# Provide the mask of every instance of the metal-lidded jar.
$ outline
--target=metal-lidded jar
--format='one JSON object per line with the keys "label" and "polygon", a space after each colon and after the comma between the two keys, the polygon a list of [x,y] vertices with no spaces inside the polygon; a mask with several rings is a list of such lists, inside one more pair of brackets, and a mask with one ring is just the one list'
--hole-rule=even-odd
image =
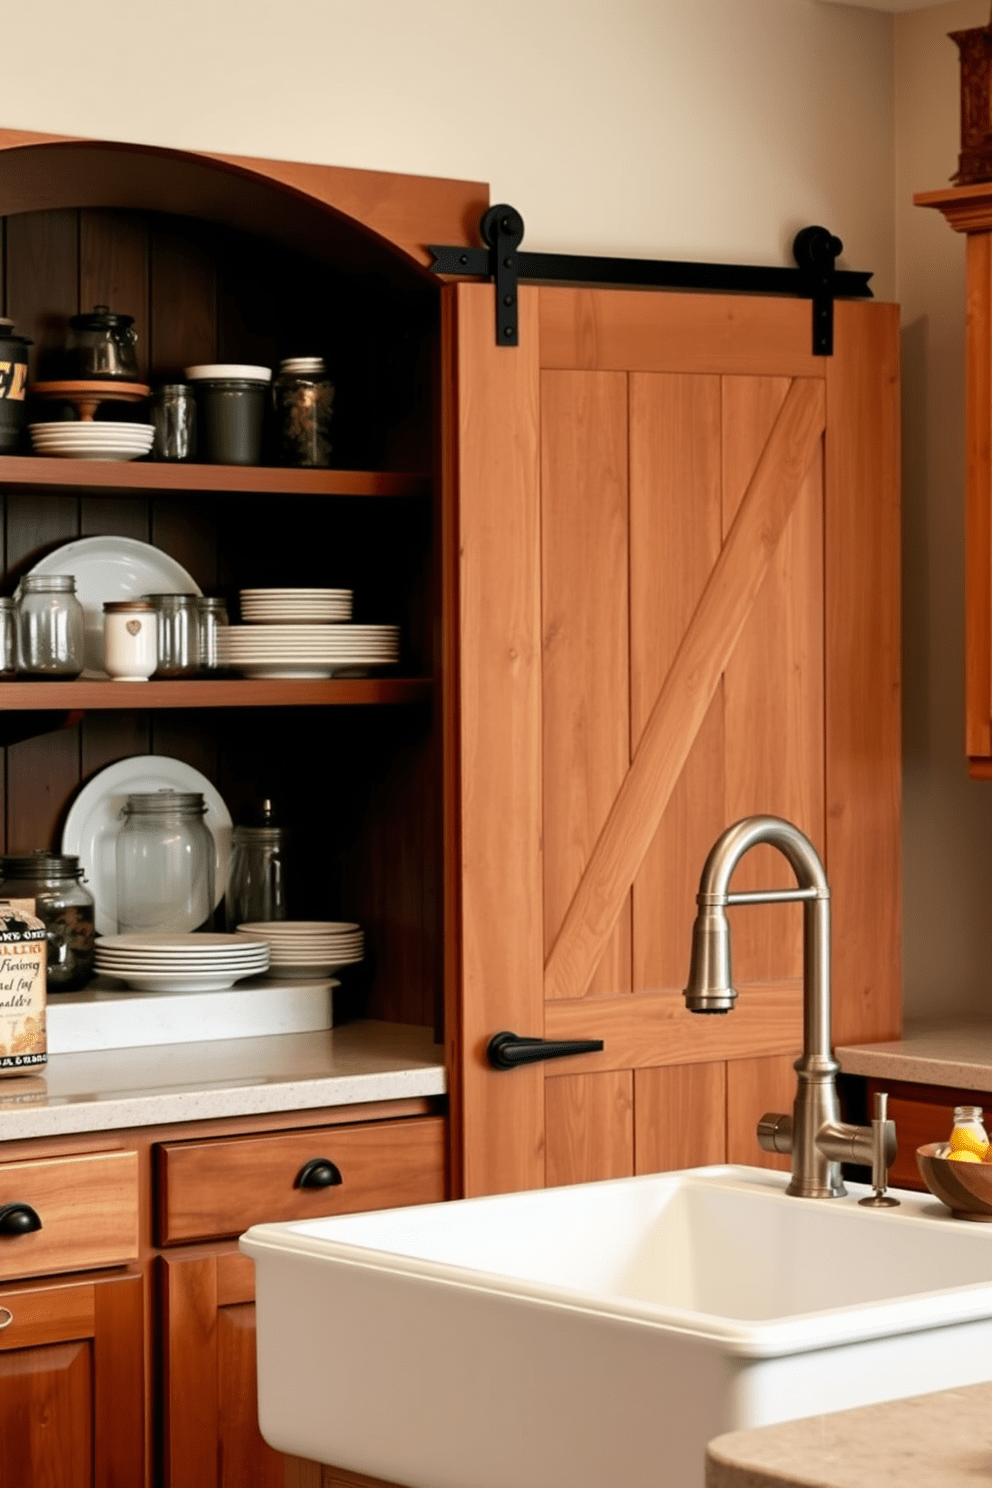
{"label": "metal-lidded jar", "polygon": [[104,667],[112,681],[146,682],[156,670],[158,655],[157,639],[158,617],[155,601],[145,598],[135,598],[124,601],[108,601],[104,603]]}
{"label": "metal-lidded jar", "polygon": [[142,932],[184,933],[211,927],[214,913],[214,872],[216,851],[213,836],[205,819],[206,807],[202,793],[164,790],[128,794],[122,812],[123,824],[116,841],[118,928],[121,933]]}
{"label": "metal-lidded jar", "polygon": [[28,368],[28,348],[32,343],[30,339],[16,334],[13,321],[7,318],[0,318],[0,453],[11,453],[18,448],[26,419],[26,404],[25,400]]}
{"label": "metal-lidded jar", "polygon": [[26,676],[64,680],[78,677],[84,666],[84,613],[75,591],[75,578],[71,575],[45,575],[27,574],[20,580],[16,600],[17,671]]}
{"label": "metal-lidded jar", "polygon": [[200,666],[200,626],[199,595],[162,593],[142,596],[154,602],[157,616],[157,638],[158,660],[154,676],[158,678],[179,678],[196,676]]}
{"label": "metal-lidded jar", "polygon": [[71,378],[101,380],[110,379],[136,383],[140,380],[136,346],[137,342],[133,316],[109,311],[109,305],[95,305],[92,311],[78,314],[69,318],[70,332],[67,349],[67,373]]}
{"label": "metal-lidded jar", "polygon": [[219,656],[218,632],[229,624],[226,601],[223,597],[199,596],[198,601],[199,629],[199,662],[201,673],[215,673],[222,669],[222,663]]}
{"label": "metal-lidded jar", "polygon": [[11,901],[33,901],[35,914],[45,926],[47,950],[47,984],[49,993],[75,991],[86,985],[93,973],[95,935],[93,896],[83,882],[84,875],[77,856],[58,854],[40,850],[25,854],[0,856],[0,896]]}
{"label": "metal-lidded jar", "polygon": [[232,851],[229,865],[225,899],[226,928],[231,932],[243,923],[286,919],[287,915],[284,850],[285,846],[285,829],[273,823],[271,801],[265,800],[262,806],[262,824],[257,826],[235,825],[232,834]]}
{"label": "metal-lidded jar", "polygon": [[332,450],[331,430],[335,389],[321,357],[297,357],[283,360],[273,386],[274,432],[277,459],[284,465],[300,467],[329,467]]}
{"label": "metal-lidded jar", "polygon": [[196,455],[196,404],[194,389],[186,383],[164,384],[155,391],[152,408],[152,421],[154,432],[152,455],[154,460],[175,462],[192,461]]}

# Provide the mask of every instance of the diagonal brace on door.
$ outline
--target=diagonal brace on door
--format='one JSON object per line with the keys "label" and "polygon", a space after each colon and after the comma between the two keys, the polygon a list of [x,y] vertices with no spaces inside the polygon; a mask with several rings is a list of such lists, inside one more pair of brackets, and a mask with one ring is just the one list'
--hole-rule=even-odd
{"label": "diagonal brace on door", "polygon": [[545,998],[584,997],[620,914],[625,898],[645,857],[771,563],[825,429],[827,404],[821,379],[797,379],[792,382],[733,523],[659,693],[634,756],[565,915],[545,966]]}

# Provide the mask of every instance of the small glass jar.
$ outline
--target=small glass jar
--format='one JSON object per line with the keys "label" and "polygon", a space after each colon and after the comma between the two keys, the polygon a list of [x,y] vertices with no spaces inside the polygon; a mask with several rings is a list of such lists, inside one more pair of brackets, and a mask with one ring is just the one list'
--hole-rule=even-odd
{"label": "small glass jar", "polygon": [[988,1143],[988,1137],[983,1122],[983,1108],[979,1106],[962,1105],[954,1108],[953,1125],[953,1130],[966,1130],[972,1133],[979,1143]]}
{"label": "small glass jar", "polygon": [[206,808],[202,793],[166,791],[128,794],[122,812],[123,824],[116,841],[118,928],[120,933],[185,933],[213,926],[215,843],[205,819]]}
{"label": "small glass jar", "polygon": [[225,904],[226,929],[233,932],[242,923],[285,919],[287,915],[285,888],[284,829],[271,823],[271,805],[265,801],[263,808],[264,826],[234,826],[232,834],[232,852],[229,865]]}
{"label": "small glass jar", "polygon": [[65,680],[79,676],[84,664],[84,612],[75,592],[75,578],[71,575],[28,575],[21,579],[16,600],[17,669],[20,674],[41,679]]}
{"label": "small glass jar", "polygon": [[134,599],[125,601],[109,601],[104,603],[104,667],[112,681],[142,682],[148,680],[156,670],[158,656],[157,647],[157,610],[151,599]]}
{"label": "small glass jar", "polygon": [[196,403],[193,387],[184,383],[162,385],[155,391],[152,408],[152,423],[154,430],[152,457],[157,461],[180,462],[194,460],[196,453]]}
{"label": "small glass jar", "polygon": [[273,384],[274,430],[277,461],[283,465],[301,467],[329,467],[332,450],[331,429],[335,389],[321,357],[297,357],[283,360]]}
{"label": "small glass jar", "polygon": [[0,597],[0,678],[10,678],[16,674],[16,625],[15,602],[12,598]]}
{"label": "small glass jar", "polygon": [[151,594],[142,597],[154,601],[157,617],[157,666],[154,674],[156,678],[178,678],[196,676],[200,663],[200,631],[199,596],[188,594]]}
{"label": "small glass jar", "polygon": [[199,630],[199,655],[201,672],[208,673],[216,672],[223,667],[219,657],[218,631],[229,624],[226,601],[223,597],[201,596],[198,600]]}
{"label": "small glass jar", "polygon": [[33,853],[0,857],[0,891],[5,899],[33,901],[35,914],[45,926],[47,946],[47,984],[49,993],[74,991],[84,987],[93,974],[95,934],[93,896],[83,882],[83,872],[77,856],[56,854],[40,850]]}

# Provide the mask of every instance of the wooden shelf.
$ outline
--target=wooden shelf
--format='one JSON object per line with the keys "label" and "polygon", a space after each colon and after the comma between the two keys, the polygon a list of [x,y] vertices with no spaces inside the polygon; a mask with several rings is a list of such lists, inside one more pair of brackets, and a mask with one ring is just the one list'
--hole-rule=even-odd
{"label": "wooden shelf", "polygon": [[418,497],[429,493],[432,482],[427,474],[412,472],[298,469],[294,468],[73,460],[28,456],[0,455],[0,490],[32,490],[76,488],[86,491],[112,491],[116,494],[189,491],[240,494],[288,494],[312,496]]}
{"label": "wooden shelf", "polygon": [[431,695],[432,681],[428,678],[344,678],[313,681],[236,679],[150,681],[142,684],[95,680],[60,682],[14,681],[0,683],[0,711],[39,711],[82,712],[92,710],[322,706],[409,704]]}

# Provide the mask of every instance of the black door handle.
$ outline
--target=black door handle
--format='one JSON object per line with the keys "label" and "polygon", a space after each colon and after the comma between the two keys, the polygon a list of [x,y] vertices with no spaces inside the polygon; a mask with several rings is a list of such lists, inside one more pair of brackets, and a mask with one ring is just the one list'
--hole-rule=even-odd
{"label": "black door handle", "polygon": [[521,1037],[507,1030],[493,1035],[487,1047],[487,1056],[492,1066],[499,1070],[509,1070],[521,1065],[586,1053],[603,1051],[604,1045],[603,1040],[574,1040],[568,1041]]}
{"label": "black door handle", "polygon": [[38,1214],[28,1203],[15,1202],[0,1206],[0,1237],[11,1237],[37,1231],[42,1228],[42,1222]]}
{"label": "black door handle", "polygon": [[302,1188],[319,1189],[342,1184],[343,1180],[340,1170],[332,1161],[322,1158],[314,1158],[305,1163],[296,1176],[294,1187]]}

